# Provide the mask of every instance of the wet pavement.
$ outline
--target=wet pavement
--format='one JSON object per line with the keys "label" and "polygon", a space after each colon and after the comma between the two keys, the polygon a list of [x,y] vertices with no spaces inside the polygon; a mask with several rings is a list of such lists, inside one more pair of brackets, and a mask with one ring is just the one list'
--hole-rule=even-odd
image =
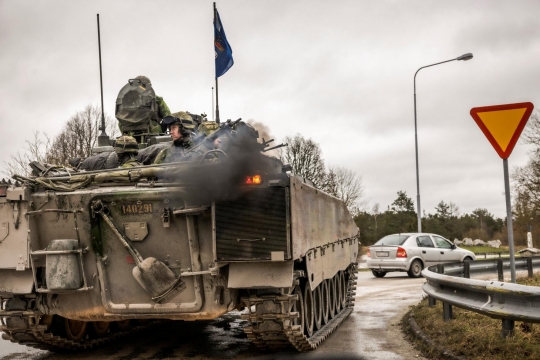
{"label": "wet pavement", "polygon": [[354,311],[328,339],[314,352],[300,354],[294,351],[262,352],[250,343],[242,331],[245,322],[241,320],[239,312],[233,312],[212,321],[184,322],[171,322],[156,328],[142,332],[95,350],[84,352],[58,354],[36,350],[0,339],[0,358],[12,360],[25,359],[44,360],[63,359],[101,359],[106,360],[169,359],[275,359],[362,359],[368,360],[423,359],[404,338],[397,323],[410,306],[420,301],[423,295],[421,288],[424,279],[411,279],[404,273],[389,273],[386,277],[377,279],[370,272],[362,271],[358,275],[358,284]]}

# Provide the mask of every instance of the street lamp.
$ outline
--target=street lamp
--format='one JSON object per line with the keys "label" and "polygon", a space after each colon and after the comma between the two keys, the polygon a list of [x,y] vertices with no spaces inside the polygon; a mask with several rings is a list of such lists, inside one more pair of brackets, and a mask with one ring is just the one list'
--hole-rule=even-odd
{"label": "street lamp", "polygon": [[456,58],[436,63],[419,68],[416,72],[414,76],[414,109],[415,131],[415,145],[416,163],[417,197],[417,204],[418,232],[422,232],[421,223],[421,210],[420,197],[419,174],[418,149],[417,123],[416,98],[416,76],[418,72],[422,69],[433,66],[457,60],[461,60],[465,61],[469,60],[473,58],[473,53],[466,53]]}

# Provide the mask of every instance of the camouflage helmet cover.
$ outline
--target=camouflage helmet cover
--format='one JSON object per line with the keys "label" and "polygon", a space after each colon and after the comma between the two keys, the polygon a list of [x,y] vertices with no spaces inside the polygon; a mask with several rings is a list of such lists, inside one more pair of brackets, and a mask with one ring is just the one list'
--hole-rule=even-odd
{"label": "camouflage helmet cover", "polygon": [[134,137],[125,135],[121,136],[116,139],[114,148],[116,153],[120,154],[125,153],[132,153],[137,154],[138,152],[138,144]]}
{"label": "camouflage helmet cover", "polygon": [[201,123],[199,127],[199,132],[201,132],[205,134],[207,136],[219,129],[219,124],[213,121],[205,121]]}
{"label": "camouflage helmet cover", "polygon": [[179,111],[181,112],[176,112],[164,118],[163,121],[164,125],[169,126],[177,124],[182,126],[183,130],[188,132],[192,132],[195,128],[195,124],[191,116],[187,112]]}
{"label": "camouflage helmet cover", "polygon": [[145,76],[140,75],[135,78],[135,79],[139,79],[142,83],[146,84],[150,84],[151,86],[151,82],[149,78]]}

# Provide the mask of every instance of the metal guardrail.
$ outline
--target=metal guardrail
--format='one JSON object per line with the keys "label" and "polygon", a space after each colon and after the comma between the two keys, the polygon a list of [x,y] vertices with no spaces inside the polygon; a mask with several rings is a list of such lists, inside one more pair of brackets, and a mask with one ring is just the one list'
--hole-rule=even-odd
{"label": "metal guardrail", "polygon": [[511,254],[508,252],[482,252],[480,253],[475,253],[475,255],[477,259],[480,258],[481,255],[483,255],[484,259],[487,259],[487,256],[490,255],[496,255],[500,258],[503,256],[508,256]]}
{"label": "metal guardrail", "polygon": [[[452,320],[452,305],[476,312],[493,318],[502,320],[502,337],[512,334],[515,321],[519,321],[540,323],[540,287],[522,285],[504,282],[504,272],[510,271],[510,260],[498,258],[491,260],[478,260],[434,265],[424,269],[421,273],[427,281],[423,286],[423,290],[429,295],[429,306],[434,306],[437,299],[443,302],[443,315],[444,321]],[[533,276],[534,269],[540,269],[540,257],[514,259],[516,271],[527,271],[529,278]],[[497,275],[499,281],[489,281],[469,278],[473,275],[488,275],[490,274]]]}

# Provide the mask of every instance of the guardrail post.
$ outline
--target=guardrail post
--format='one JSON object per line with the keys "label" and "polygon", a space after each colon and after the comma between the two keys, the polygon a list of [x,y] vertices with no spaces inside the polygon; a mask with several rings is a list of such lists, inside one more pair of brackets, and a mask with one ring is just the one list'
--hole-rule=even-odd
{"label": "guardrail post", "polygon": [[470,260],[465,260],[464,263],[464,278],[470,278]]}
{"label": "guardrail post", "polygon": [[429,307],[434,307],[436,304],[436,299],[434,297],[430,296],[428,296],[428,303]]}
{"label": "guardrail post", "polygon": [[442,264],[437,264],[437,272],[440,274],[444,274],[444,265]]}
{"label": "guardrail post", "polygon": [[484,253],[484,258],[487,259],[487,253]]}
{"label": "guardrail post", "polygon": [[498,253],[499,258],[501,258],[501,252]]}
{"label": "guardrail post", "polygon": [[502,322],[502,337],[505,338],[513,334],[514,330],[514,322],[513,320],[509,320],[503,319]]}
{"label": "guardrail post", "polygon": [[498,281],[504,282],[504,277],[503,264],[503,260],[501,259],[497,259],[497,265]]}
{"label": "guardrail post", "polygon": [[533,277],[533,268],[532,257],[527,257],[527,261],[528,277],[531,278]]}
{"label": "guardrail post", "polygon": [[443,315],[444,323],[453,319],[452,306],[451,304],[444,302],[443,303]]}

